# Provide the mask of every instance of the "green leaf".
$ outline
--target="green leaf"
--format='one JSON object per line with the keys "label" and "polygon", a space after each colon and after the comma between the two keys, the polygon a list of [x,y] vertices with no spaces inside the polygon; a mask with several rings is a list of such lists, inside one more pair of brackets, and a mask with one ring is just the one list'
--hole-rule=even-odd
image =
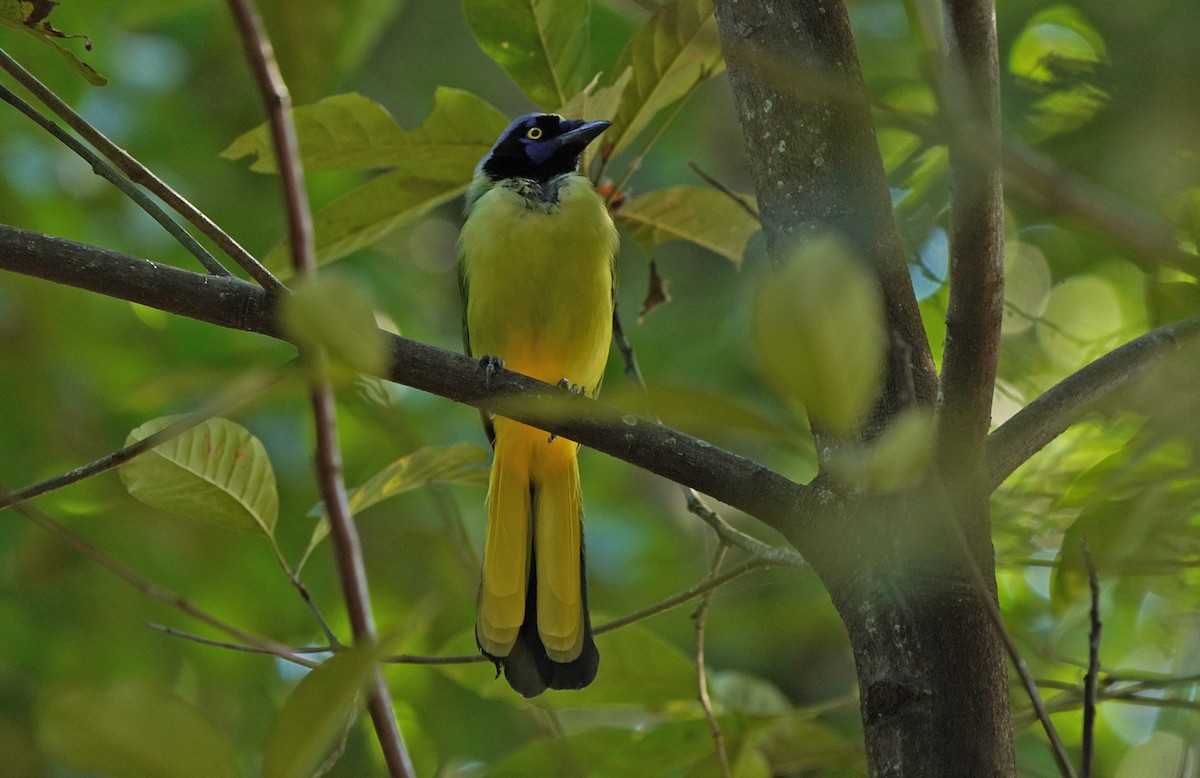
{"label": "green leaf", "polygon": [[519,87],[537,104],[546,109],[554,109],[564,104],[582,85],[586,70],[591,9],[589,0],[463,0],[463,9],[469,26],[482,50],[502,67]]}
{"label": "green leaf", "polygon": [[1083,16],[1077,8],[1067,5],[1055,5],[1040,11],[1031,18],[1012,45],[1008,65],[1011,73],[1034,84],[1049,85],[1058,81],[1062,71],[1087,72],[1106,59],[1106,46],[1100,34]]}
{"label": "green leaf", "polygon": [[672,0],[663,5],[632,38],[619,58],[614,73],[621,74],[627,67],[632,68],[633,78],[623,94],[620,109],[605,136],[604,143],[613,147],[607,158],[615,156],[627,147],[648,125],[660,111],[683,97],[701,81],[723,71],[724,64],[711,0]]}
{"label": "green leaf", "polygon": [[[487,102],[467,92],[442,87],[437,90],[434,109],[421,127],[409,132],[388,130],[380,109],[372,109],[361,99],[346,99],[331,103],[322,101],[310,116],[308,139],[321,163],[353,170],[364,166],[394,168],[334,200],[314,215],[318,263],[328,263],[369,245],[399,226],[462,194],[469,183],[478,160],[489,150],[509,120]],[[267,156],[270,146],[258,129],[236,140],[225,153],[239,157],[252,153],[260,155],[258,165],[273,165]],[[289,267],[287,248],[282,242],[269,252],[265,265],[283,274]]]}
{"label": "green leaf", "polygon": [[[774,775],[795,775],[806,774],[829,775],[860,775],[866,773],[863,753],[860,747],[834,729],[813,720],[812,713],[798,712],[776,722],[759,741],[758,745],[768,762]],[[847,772],[833,772],[840,767]]]}
{"label": "green leaf", "polygon": [[163,689],[141,682],[128,681],[106,688],[83,687],[67,689],[51,694],[40,708],[38,718],[39,739],[46,752],[57,761],[81,774],[136,776],[140,778],[214,778],[239,776],[236,753],[228,737],[217,730],[198,709]]}
{"label": "green leaf", "polygon": [[[447,447],[425,447],[395,461],[349,492],[348,500],[351,511],[356,514],[388,498],[435,483],[455,483],[477,485],[487,485],[488,470],[481,466],[488,456],[487,449],[473,443],[460,443]],[[313,532],[304,556],[305,560],[328,535],[330,527],[321,505],[309,514],[321,517]]]}
{"label": "green leaf", "polygon": [[[595,77],[590,83],[565,103],[559,110],[560,115],[570,118],[583,118],[594,121],[599,120],[612,120],[620,106],[622,96],[633,75],[632,67],[626,67],[611,85],[604,87],[597,87],[599,76]],[[605,141],[599,143],[589,144],[585,149],[581,158],[580,170],[588,170],[594,155],[599,153]]]}
{"label": "green leaf", "polygon": [[85,42],[85,48],[90,50],[91,42],[85,36],[65,33],[55,28],[48,20],[48,16],[59,3],[48,0],[0,0],[0,23],[26,33],[51,46],[66,59],[73,69],[94,86],[103,86],[107,84],[106,78],[81,60],[72,52],[58,43],[56,39],[82,38]]}
{"label": "green leaf", "polygon": [[[683,185],[648,192],[624,204],[614,213],[614,219],[649,255],[653,247],[666,241],[679,239],[688,241],[722,256],[737,264],[742,261],[746,245],[760,227],[760,222],[731,199],[729,195],[712,189]],[[749,196],[742,196],[745,202],[753,208],[754,199]]]}
{"label": "green leaf", "polygon": [[[162,510],[208,521],[227,528],[273,535],[278,513],[278,498],[275,476],[266,452],[260,441],[240,425],[222,418],[212,418],[194,427],[121,466],[120,477],[129,493],[143,503]],[[181,416],[166,416],[147,422],[129,433],[126,446],[174,423]]]}
{"label": "green leaf", "polygon": [[376,324],[372,299],[363,287],[348,277],[323,275],[294,285],[290,296],[283,300],[280,310],[280,322],[289,338],[302,345],[323,347],[334,364],[343,366],[353,373],[381,374],[386,366],[389,358],[388,346]]}
{"label": "green leaf", "polygon": [[712,701],[724,709],[754,716],[775,716],[791,711],[791,706],[783,692],[771,682],[750,674],[734,670],[711,672],[708,684]]}
{"label": "green leaf", "polygon": [[[403,159],[407,135],[384,106],[357,93],[346,93],[325,98],[316,103],[294,109],[293,114],[304,169],[308,172],[327,170],[365,170],[391,167]],[[264,124],[236,138],[221,154],[224,159],[235,160],[255,154],[250,170],[262,173],[277,173],[278,169],[269,126]]]}
{"label": "green leaf", "polygon": [[385,639],[376,644],[363,644],[337,654],[307,674],[289,696],[271,726],[264,749],[262,772],[265,778],[310,778],[344,730],[348,719],[357,710],[359,694],[372,679],[380,657],[393,641]]}
{"label": "green leaf", "polygon": [[881,294],[870,271],[838,240],[823,237],[793,251],[778,270],[767,278],[760,289],[753,309],[753,341],[766,381],[783,399],[801,402],[811,416],[840,433],[852,433],[869,411],[878,394],[883,375],[886,341]]}

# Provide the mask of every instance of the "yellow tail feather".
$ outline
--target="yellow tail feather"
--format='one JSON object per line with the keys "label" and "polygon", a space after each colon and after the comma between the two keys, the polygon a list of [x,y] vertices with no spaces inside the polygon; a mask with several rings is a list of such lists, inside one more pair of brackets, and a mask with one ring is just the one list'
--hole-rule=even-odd
{"label": "yellow tail feather", "polygon": [[584,622],[581,575],[581,513],[579,475],[575,444],[565,441],[555,441],[555,445],[564,444],[566,456],[555,463],[561,467],[545,468],[535,485],[534,526],[535,559],[537,582],[537,621],[538,631],[549,658],[560,663],[573,661],[580,656],[584,634]]}
{"label": "yellow tail feather", "polygon": [[496,442],[495,457],[491,471],[488,498],[488,519],[476,633],[481,648],[491,656],[506,657],[512,648],[525,615],[525,601],[529,575],[530,525],[531,514],[528,458],[506,446],[498,435]]}

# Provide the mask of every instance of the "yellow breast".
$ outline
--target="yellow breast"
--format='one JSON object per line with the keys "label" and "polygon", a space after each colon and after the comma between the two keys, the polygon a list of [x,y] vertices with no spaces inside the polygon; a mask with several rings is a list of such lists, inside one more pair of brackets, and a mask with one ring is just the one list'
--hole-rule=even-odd
{"label": "yellow breast", "polygon": [[517,189],[500,183],[485,190],[473,204],[459,241],[467,300],[466,320],[473,356],[499,356],[508,368],[552,384],[564,378],[594,392],[602,376],[610,345],[617,233],[603,201],[587,179],[577,174],[561,178],[555,203],[533,203]]}

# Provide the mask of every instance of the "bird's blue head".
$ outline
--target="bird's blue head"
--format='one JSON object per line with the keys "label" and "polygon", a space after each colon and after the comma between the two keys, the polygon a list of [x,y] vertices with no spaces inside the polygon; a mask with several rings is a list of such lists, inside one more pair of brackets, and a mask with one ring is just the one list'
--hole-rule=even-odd
{"label": "bird's blue head", "polygon": [[501,135],[491,150],[480,163],[479,170],[495,180],[510,178],[521,178],[545,182],[557,176],[573,172],[578,168],[580,156],[589,143],[610,126],[611,122],[567,119],[555,114],[537,113],[522,116],[513,121]]}

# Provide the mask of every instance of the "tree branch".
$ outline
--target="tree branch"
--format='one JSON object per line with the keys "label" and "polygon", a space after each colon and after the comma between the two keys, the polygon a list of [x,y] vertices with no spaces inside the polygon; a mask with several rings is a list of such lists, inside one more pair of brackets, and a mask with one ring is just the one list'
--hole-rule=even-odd
{"label": "tree branch", "polygon": [[[336,563],[356,645],[374,643],[377,638],[360,541],[348,502],[343,476],[333,389],[327,375],[328,354],[318,346],[301,349],[312,370],[311,397],[316,435],[316,464],[319,486],[329,522]],[[302,172],[298,139],[292,119],[290,96],[278,67],[272,46],[252,0],[230,0],[230,6],[266,107],[276,158],[279,162],[289,228],[289,242],[294,268],[300,278],[311,278],[317,273],[312,218]],[[398,727],[387,684],[378,665],[366,687],[367,707],[390,774],[395,778],[407,778],[416,774]]]}
{"label": "tree branch", "polygon": [[[888,327],[912,347],[914,381],[918,403],[931,406],[935,398],[937,379],[897,229],[869,105],[845,6],[842,2],[758,3],[719,0],[714,6],[769,251],[776,257],[790,246],[829,229],[846,238],[864,260],[872,265],[884,294]],[[900,377],[889,372],[886,390],[866,433],[873,436],[901,407],[898,401]],[[823,87],[829,82],[839,85],[833,92]]]}
{"label": "tree branch", "polygon": [[940,87],[944,112],[954,130],[949,144],[951,201],[949,225],[950,264],[946,340],[941,378],[942,400],[939,423],[939,453],[951,481],[970,484],[969,491],[976,491],[990,418],[999,351],[1004,286],[1002,173],[998,156],[979,157],[971,151],[977,136],[999,145],[1000,132],[999,66],[993,3],[989,0],[944,0],[948,57]]}
{"label": "tree branch", "polygon": [[987,489],[993,492],[1014,470],[1087,414],[1146,375],[1159,359],[1177,351],[1200,335],[1200,316],[1156,329],[1108,353],[1067,377],[1035,399],[997,429],[988,438],[986,457]]}
{"label": "tree branch", "polygon": [[[694,489],[760,519],[784,534],[808,560],[841,556],[836,530],[814,516],[829,502],[820,484],[801,485],[757,463],[677,431],[593,400],[566,395],[560,389],[505,369],[485,380],[476,360],[457,353],[383,332],[393,357],[385,378],[448,399],[501,414],[567,438]],[[100,248],[0,225],[0,268],[134,302],[216,325],[285,339],[275,324],[275,302],[261,289],[238,279],[206,276]]]}

